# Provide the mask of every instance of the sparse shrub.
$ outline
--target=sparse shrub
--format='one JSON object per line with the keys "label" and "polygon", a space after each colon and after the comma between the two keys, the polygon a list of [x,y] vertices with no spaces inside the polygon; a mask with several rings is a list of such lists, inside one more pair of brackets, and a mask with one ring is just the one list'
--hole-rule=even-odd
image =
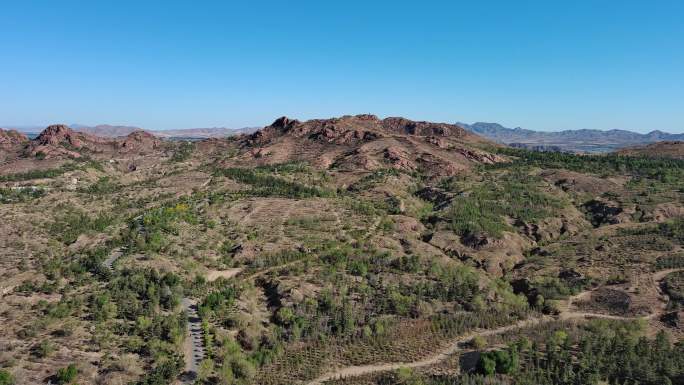
{"label": "sparse shrub", "polygon": [[25,188],[16,188],[12,189],[6,188],[0,188],[0,203],[4,204],[15,203],[19,203],[28,201],[39,198],[47,194],[44,188],[40,188],[27,187]]}
{"label": "sparse shrub", "polygon": [[110,194],[115,192],[121,188],[120,184],[116,183],[112,178],[108,176],[100,177],[96,182],[85,188],[79,188],[79,192],[90,194],[101,195]]}
{"label": "sparse shrub", "polygon": [[68,384],[73,382],[76,378],[78,374],[78,369],[73,363],[64,368],[61,368],[57,371],[56,378],[58,384]]}
{"label": "sparse shrub", "polygon": [[53,344],[49,341],[43,341],[35,348],[35,352],[38,357],[43,358],[47,357],[52,354],[55,350],[55,348]]}
{"label": "sparse shrub", "polygon": [[15,381],[14,377],[11,373],[6,370],[0,370],[0,385],[14,385]]}
{"label": "sparse shrub", "polygon": [[487,342],[485,338],[481,336],[477,335],[470,341],[470,344],[473,348],[477,350],[481,350],[485,348],[487,346]]}
{"label": "sparse shrub", "polygon": [[183,141],[175,147],[172,157],[169,159],[173,162],[181,162],[185,161],[190,158],[195,148],[195,143],[188,141]]}

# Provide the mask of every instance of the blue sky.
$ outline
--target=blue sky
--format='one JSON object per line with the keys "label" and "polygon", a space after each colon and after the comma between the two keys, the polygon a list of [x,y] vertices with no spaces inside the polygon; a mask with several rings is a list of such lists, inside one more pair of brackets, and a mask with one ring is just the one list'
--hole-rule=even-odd
{"label": "blue sky", "polygon": [[684,131],[684,2],[679,0],[505,1],[240,1],[3,1],[0,21],[0,125],[42,125],[56,122],[90,124],[130,124],[152,129],[222,126],[235,127],[265,125],[282,115],[305,119],[363,113],[450,122],[496,121],[508,126],[547,130],[578,128]]}

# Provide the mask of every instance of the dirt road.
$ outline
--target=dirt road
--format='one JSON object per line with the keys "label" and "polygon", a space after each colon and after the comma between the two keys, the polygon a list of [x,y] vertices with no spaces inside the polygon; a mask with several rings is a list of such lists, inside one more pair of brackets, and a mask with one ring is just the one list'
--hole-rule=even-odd
{"label": "dirt road", "polygon": [[[618,320],[650,319],[661,315],[664,310],[659,310],[649,315],[641,317],[625,317],[594,313],[570,311],[570,306],[575,300],[587,297],[591,294],[590,290],[570,297],[566,306],[557,317],[545,316],[524,320],[515,324],[487,330],[475,331],[463,336],[452,342],[450,346],[435,354],[418,361],[408,362],[386,363],[345,367],[330,371],[307,383],[307,385],[321,385],[327,381],[338,379],[394,370],[404,367],[413,368],[430,366],[445,360],[450,356],[462,350],[462,346],[476,336],[484,337],[503,333],[515,329],[531,326],[538,323],[551,321],[555,319],[561,319],[598,318]],[[656,285],[669,274],[679,271],[684,271],[684,269],[669,269],[653,273],[652,279]]]}
{"label": "dirt road", "polygon": [[200,362],[205,358],[206,354],[202,339],[202,334],[201,321],[197,313],[197,304],[189,298],[185,297],[181,303],[188,316],[187,328],[189,336],[185,341],[184,349],[186,365],[184,379],[183,383],[194,383],[199,367]]}
{"label": "dirt road", "polygon": [[123,255],[123,248],[119,248],[115,250],[103,261],[102,265],[106,268],[110,270],[114,269],[113,268],[113,263],[119,258]]}

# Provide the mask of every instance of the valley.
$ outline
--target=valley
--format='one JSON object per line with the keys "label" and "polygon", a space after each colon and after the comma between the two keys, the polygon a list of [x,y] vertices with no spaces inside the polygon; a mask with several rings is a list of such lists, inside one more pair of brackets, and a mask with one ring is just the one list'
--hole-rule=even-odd
{"label": "valley", "polygon": [[[302,121],[282,117],[257,132],[195,141],[171,141],[138,131],[114,138],[100,137],[58,125],[49,127],[33,140],[12,131],[0,131],[0,294],[0,368],[19,385],[51,382],[61,384],[427,384],[653,384],[680,383],[684,378],[684,292],[684,167],[678,143],[663,144],[669,151],[644,149],[598,155],[530,151],[498,144],[452,124],[360,115]],[[619,352],[622,365],[609,363]]]}

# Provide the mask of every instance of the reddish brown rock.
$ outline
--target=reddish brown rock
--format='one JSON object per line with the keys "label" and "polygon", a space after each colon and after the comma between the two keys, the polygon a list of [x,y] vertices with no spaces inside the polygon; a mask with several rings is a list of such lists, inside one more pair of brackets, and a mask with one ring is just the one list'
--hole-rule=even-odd
{"label": "reddish brown rock", "polygon": [[136,152],[141,152],[145,153],[154,151],[160,147],[161,141],[153,135],[144,131],[137,131],[128,135],[118,142],[121,153]]}
{"label": "reddish brown rock", "polygon": [[489,164],[506,160],[482,150],[471,148],[471,143],[496,145],[453,124],[416,121],[395,117],[380,119],[376,116],[366,114],[328,119],[316,119],[303,122],[285,117],[279,118],[270,125],[250,135],[235,139],[242,153],[237,159],[238,163],[248,164],[254,161],[265,164],[289,161],[304,161],[316,166],[329,167],[345,170],[371,170],[388,167],[409,172],[420,171],[432,176],[444,176],[453,175],[467,169],[473,164]]}
{"label": "reddish brown rock", "polygon": [[9,148],[26,144],[29,140],[26,135],[15,130],[6,130],[0,129],[0,148]]}

